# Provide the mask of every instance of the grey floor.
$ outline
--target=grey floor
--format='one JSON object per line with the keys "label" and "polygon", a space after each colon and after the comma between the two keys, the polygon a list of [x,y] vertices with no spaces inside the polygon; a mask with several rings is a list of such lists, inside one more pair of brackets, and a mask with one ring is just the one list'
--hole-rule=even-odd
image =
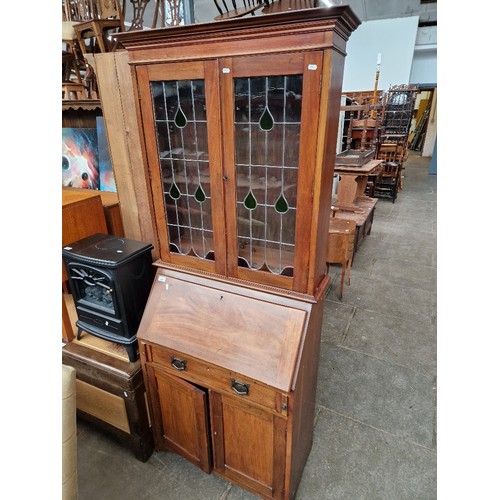
{"label": "grey floor", "polygon": [[[378,200],[372,232],[362,243],[356,254],[351,272],[351,286],[345,286],[342,302],[337,296],[340,267],[331,267],[333,285],[327,296],[322,335],[314,442],[297,495],[298,500],[332,499],[373,500],[436,499],[436,449],[436,331],[437,298],[436,287],[436,176],[428,174],[429,160],[412,153],[405,164],[403,189],[394,204],[389,200]],[[78,479],[80,500],[176,499],[197,500],[250,500],[256,496],[213,475],[207,475],[176,455],[165,452],[155,453],[146,464],[136,460],[131,452],[85,422],[78,422]]]}

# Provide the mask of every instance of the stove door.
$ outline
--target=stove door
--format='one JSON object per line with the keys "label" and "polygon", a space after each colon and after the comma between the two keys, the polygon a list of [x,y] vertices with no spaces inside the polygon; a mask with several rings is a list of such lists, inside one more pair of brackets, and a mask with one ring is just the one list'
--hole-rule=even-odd
{"label": "stove door", "polygon": [[83,264],[70,263],[68,266],[71,290],[75,301],[76,306],[84,306],[87,308],[114,318],[118,315],[118,304],[114,288],[114,284],[112,275],[107,273],[103,270],[94,268]]}

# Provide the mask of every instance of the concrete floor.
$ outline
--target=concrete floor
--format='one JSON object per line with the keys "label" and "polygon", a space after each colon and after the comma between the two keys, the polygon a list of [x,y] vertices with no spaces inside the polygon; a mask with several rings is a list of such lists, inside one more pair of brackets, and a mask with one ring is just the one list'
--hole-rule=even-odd
{"label": "concrete floor", "polygon": [[[344,499],[349,500],[420,500],[436,498],[436,324],[437,304],[436,281],[436,179],[428,170],[430,160],[413,153],[405,164],[403,188],[394,205],[390,200],[380,199],[377,204],[372,232],[362,243],[356,254],[351,272],[351,286],[345,286],[342,302],[337,297],[340,267],[331,266],[333,285],[326,298],[321,349],[314,442],[297,495],[298,500]],[[87,423],[78,421],[78,466],[79,500],[177,499],[196,500],[251,500],[256,496],[213,475],[207,475],[182,458],[167,452],[154,453],[146,464],[136,460],[131,452]]]}

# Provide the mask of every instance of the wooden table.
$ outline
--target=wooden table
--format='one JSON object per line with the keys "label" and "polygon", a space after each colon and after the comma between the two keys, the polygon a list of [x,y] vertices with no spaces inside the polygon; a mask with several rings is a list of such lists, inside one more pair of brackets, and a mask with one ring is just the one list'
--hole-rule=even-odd
{"label": "wooden table", "polygon": [[357,251],[364,238],[371,233],[372,226],[375,212],[375,207],[378,200],[374,198],[365,197],[362,199],[357,201],[357,205],[361,211],[357,212],[350,210],[341,210],[343,209],[336,210],[334,218],[353,221],[356,223],[356,231],[354,243],[354,253]]}
{"label": "wooden table", "polygon": [[342,210],[351,210],[362,214],[363,210],[358,202],[365,200],[366,196],[364,194],[367,184],[369,176],[375,174],[380,168],[382,160],[371,160],[364,165],[360,166],[351,166],[341,165],[335,166],[335,173],[340,175],[338,187],[338,196],[335,206]]}
{"label": "wooden table", "polygon": [[356,223],[354,220],[342,219],[334,216],[329,219],[329,227],[327,251],[327,264],[342,264],[342,269],[339,293],[339,298],[342,299],[344,279],[347,271],[347,284],[350,285],[350,272],[354,251],[356,235]]}

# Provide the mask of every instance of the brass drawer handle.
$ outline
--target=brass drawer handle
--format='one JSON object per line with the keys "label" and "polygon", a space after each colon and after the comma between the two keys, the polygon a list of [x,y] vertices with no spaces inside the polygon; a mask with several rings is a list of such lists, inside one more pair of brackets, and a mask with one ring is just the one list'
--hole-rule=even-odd
{"label": "brass drawer handle", "polygon": [[186,370],[186,367],[187,361],[179,358],[177,358],[172,355],[171,356],[171,366],[175,369],[181,371]]}
{"label": "brass drawer handle", "polygon": [[249,395],[249,384],[241,382],[238,381],[232,378],[231,379],[231,387],[236,394],[241,395]]}

